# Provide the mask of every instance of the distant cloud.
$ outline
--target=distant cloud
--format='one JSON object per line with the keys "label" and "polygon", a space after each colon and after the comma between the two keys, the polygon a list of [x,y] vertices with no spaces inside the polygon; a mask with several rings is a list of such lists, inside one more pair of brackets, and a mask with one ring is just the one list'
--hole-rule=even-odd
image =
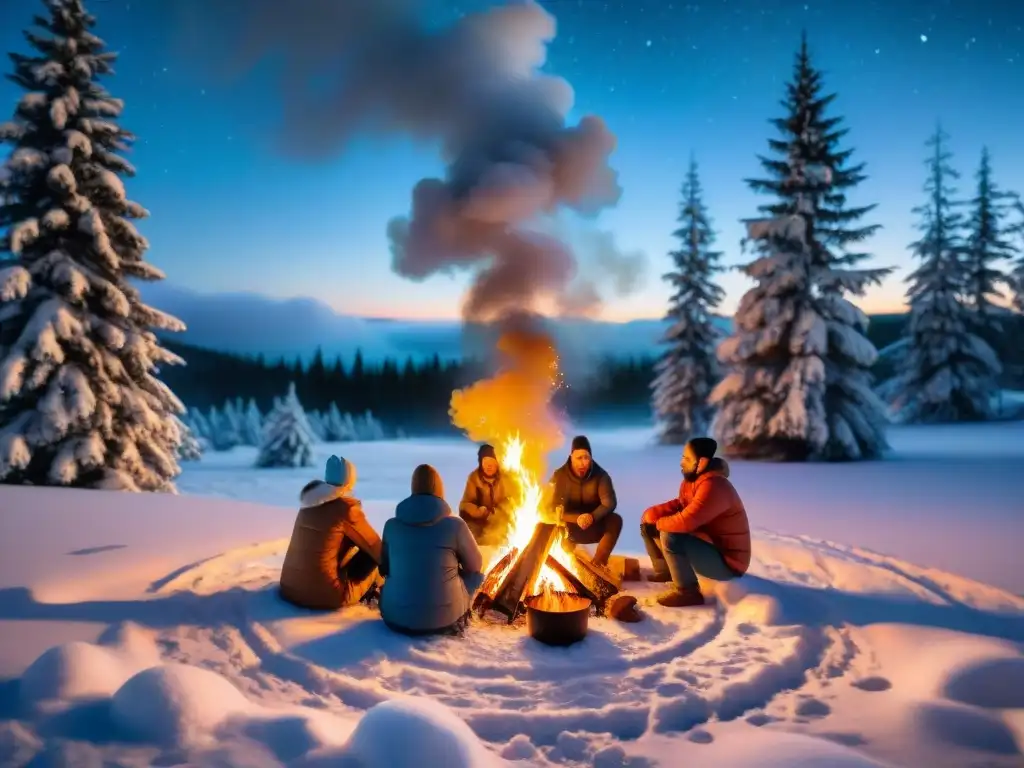
{"label": "distant cloud", "polygon": [[[358,347],[369,361],[387,356],[423,358],[437,354],[446,359],[462,357],[466,351],[474,349],[473,340],[465,336],[461,320],[415,321],[366,318],[339,314],[322,302],[310,298],[276,299],[253,293],[201,293],[164,282],[141,286],[142,295],[147,302],[182,319],[188,327],[187,331],[172,338],[203,347],[245,354],[261,353],[269,357],[300,355],[307,359],[319,345],[330,358],[339,354],[348,359]],[[665,323],[659,320],[634,320],[622,324],[580,319],[552,321],[552,328],[561,352],[577,361],[589,356],[619,356],[657,354]]]}

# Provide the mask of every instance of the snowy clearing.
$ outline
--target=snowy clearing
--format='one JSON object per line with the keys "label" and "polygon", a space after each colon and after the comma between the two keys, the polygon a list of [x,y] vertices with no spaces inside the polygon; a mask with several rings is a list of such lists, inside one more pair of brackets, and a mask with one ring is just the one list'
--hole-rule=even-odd
{"label": "snowy clearing", "polygon": [[[773,534],[759,535],[751,576],[719,592],[714,606],[671,611],[652,604],[653,586],[631,584],[647,615],[639,625],[594,618],[586,641],[568,650],[536,646],[520,628],[476,624],[464,639],[409,640],[388,633],[374,611],[361,607],[327,615],[283,605],[274,590],[292,516],[248,504],[160,496],[159,510],[141,511],[135,494],[4,488],[4,501],[17,503],[4,525],[26,517],[33,496],[76,519],[96,519],[98,526],[66,525],[49,539],[50,553],[75,562],[62,589],[52,574],[43,599],[4,564],[0,630],[7,682],[0,689],[0,763],[21,766],[37,753],[86,765],[105,757],[127,765],[166,764],[432,766],[490,766],[518,760],[528,765],[667,766],[688,763],[741,766],[762,765],[1019,765],[1024,741],[1020,712],[1024,707],[1024,599],[959,577],[917,568],[853,548]],[[107,598],[111,574],[130,564],[120,590],[135,597]],[[172,536],[165,519],[209,534],[188,539]],[[209,559],[232,527],[236,545]],[[175,553],[180,567],[168,571],[162,550]],[[244,545],[277,529],[278,540]],[[408,735],[400,744],[386,737],[397,730]]]}
{"label": "snowy clearing", "polygon": [[[1024,541],[1020,468],[1024,463],[1024,421],[976,425],[890,428],[888,435],[893,451],[882,461],[844,464],[791,464],[732,462],[731,480],[742,494],[753,526],[773,531],[843,542],[966,576],[1024,594],[1024,569],[1020,565],[1020,541]],[[316,445],[314,468],[253,470],[256,449],[239,447],[224,453],[207,452],[201,462],[183,464],[184,472],[177,482],[180,493],[250,501],[295,510],[298,491],[307,480],[318,474],[330,453],[339,453],[355,463],[360,474],[357,493],[378,530],[408,491],[412,467],[426,460],[442,473],[453,506],[466,476],[475,465],[475,446],[462,439],[438,439]],[[653,428],[589,432],[596,460],[611,473],[626,524],[618,548],[642,553],[638,517],[647,506],[673,497],[679,488],[678,447],[652,446]],[[549,469],[565,460],[565,450],[551,454]]]}
{"label": "snowy clearing", "polygon": [[[499,764],[637,766],[1020,766],[1024,750],[1024,599],[997,588],[848,545],[759,531],[750,577],[718,590],[715,604],[697,609],[665,609],[653,604],[654,586],[627,584],[643,605],[644,622],[631,626],[593,617],[587,640],[567,650],[538,646],[521,629],[477,623],[463,639],[410,640],[388,633],[373,610],[362,607],[321,615],[282,604],[274,589],[293,518],[292,499],[309,471],[244,469],[253,451],[236,450],[188,467],[181,488],[264,500],[288,510],[239,501],[0,486],[0,542],[0,764],[25,765],[35,758],[89,765],[108,758],[122,765],[490,766]],[[955,540],[955,482],[944,486],[936,461],[969,473],[964,461],[989,465],[990,484],[1008,494],[1012,473],[990,470],[1020,461],[1019,434],[999,425],[918,435],[898,431],[899,460],[865,465],[837,485],[841,467],[738,464],[733,473],[760,524],[812,525],[814,502],[783,510],[784,487],[803,477],[805,495],[841,496],[844,511],[859,505],[862,532],[883,513],[869,506],[871,492],[891,503],[915,498],[919,517],[935,499],[930,511],[944,529],[928,540],[937,551]],[[472,453],[464,442],[334,445],[357,463],[371,518],[381,523],[404,488],[414,455],[455,472]],[[615,472],[627,520],[642,488],[671,487],[674,449],[645,448],[643,433],[594,434],[596,456]],[[818,521],[818,528],[855,534],[857,526],[836,518]],[[992,543],[1015,530],[992,517]],[[622,550],[639,549],[627,534]]]}

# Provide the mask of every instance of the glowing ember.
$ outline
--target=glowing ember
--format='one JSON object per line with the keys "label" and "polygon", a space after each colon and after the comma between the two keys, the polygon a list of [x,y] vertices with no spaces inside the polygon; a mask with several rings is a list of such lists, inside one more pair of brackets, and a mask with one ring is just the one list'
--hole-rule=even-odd
{"label": "glowing ember", "polygon": [[525,602],[529,608],[550,613],[567,613],[590,608],[591,602],[588,598],[572,593],[545,588],[541,593],[528,598]]}

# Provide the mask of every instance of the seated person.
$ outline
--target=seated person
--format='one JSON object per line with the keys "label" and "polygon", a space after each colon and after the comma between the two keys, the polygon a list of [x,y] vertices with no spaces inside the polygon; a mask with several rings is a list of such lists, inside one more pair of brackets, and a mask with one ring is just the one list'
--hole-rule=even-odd
{"label": "seated person", "polygon": [[459,516],[465,520],[477,543],[483,545],[500,545],[508,534],[508,499],[509,495],[508,480],[501,471],[494,447],[485,443],[478,449],[478,467],[469,474],[459,508]]}
{"label": "seated person", "polygon": [[593,461],[590,443],[587,437],[581,435],[573,439],[569,458],[565,464],[554,472],[549,482],[552,486],[552,504],[556,509],[561,508],[559,523],[565,525],[569,544],[598,544],[593,562],[605,567],[622,530],[622,517],[615,512],[617,501],[611,478],[605,470]]}
{"label": "seated person", "polygon": [[714,581],[730,580],[743,575],[748,569],[751,558],[751,540],[747,514],[738,493],[728,479],[729,469],[724,459],[714,457],[718,444],[708,436],[690,440],[684,448],[680,465],[683,477],[678,497],[647,509],[641,519],[641,534],[655,573],[647,578],[652,582],[673,582],[674,588],[656,598],[659,604],[670,608],[705,604],[699,585],[698,575]]}
{"label": "seated person", "polygon": [[453,515],[443,496],[443,483],[437,471],[429,465],[419,465],[412,474],[411,495],[397,505],[395,517],[386,522],[383,532],[381,572],[385,579],[380,598],[380,609],[383,620],[394,631],[410,635],[451,634],[460,632],[467,624],[473,597],[483,582],[481,553],[465,521]]}
{"label": "seated person", "polygon": [[285,600],[305,608],[331,610],[357,603],[379,582],[378,566],[381,556],[381,540],[366,519],[359,500],[352,496],[357,474],[353,463],[332,455],[327,462],[324,481],[315,480],[307,484],[300,493],[300,506],[281,572],[280,593]]}

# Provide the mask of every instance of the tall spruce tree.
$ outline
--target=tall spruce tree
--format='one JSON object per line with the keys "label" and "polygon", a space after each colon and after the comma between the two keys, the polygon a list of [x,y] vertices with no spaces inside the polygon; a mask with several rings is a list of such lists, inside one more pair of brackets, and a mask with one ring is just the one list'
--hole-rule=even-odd
{"label": "tall spruce tree", "polygon": [[928,197],[926,203],[913,209],[922,219],[918,227],[923,236],[909,247],[921,263],[908,278],[908,298],[910,312],[901,367],[891,386],[892,400],[902,420],[912,422],[944,422],[986,419],[990,417],[1000,366],[995,352],[977,333],[972,310],[963,299],[967,279],[964,256],[967,251],[963,234],[964,219],[955,207],[953,183],[959,174],[950,166],[951,154],[946,147],[948,136],[940,126],[927,143],[930,152],[926,162],[928,174],[924,189]]}
{"label": "tall spruce tree", "polygon": [[1019,313],[1024,313],[1024,200],[1015,195],[1013,206],[1015,221],[1010,227],[1010,232],[1016,239],[1013,256],[1014,260],[1011,267],[1010,278],[1013,306]]}
{"label": "tall spruce tree", "polygon": [[721,272],[721,253],[712,249],[715,236],[703,199],[696,160],[691,158],[682,193],[682,203],[678,220],[680,226],[673,234],[680,242],[680,247],[670,253],[674,269],[663,276],[674,288],[666,319],[671,323],[662,340],[668,348],[656,364],[653,385],[653,409],[658,420],[660,442],[667,444],[684,444],[688,439],[706,434],[714,411],[706,401],[718,377],[718,364],[714,353],[719,334],[713,323],[713,311],[721,302],[725,292],[714,281],[715,274]]}
{"label": "tall spruce tree", "polygon": [[850,207],[846,194],[865,178],[864,164],[849,164],[853,151],[839,146],[847,131],[840,127],[842,118],[825,115],[835,96],[823,94],[822,76],[812,65],[804,35],[783,105],[788,115],[772,121],[782,137],[768,142],[775,157],[759,157],[768,178],[746,180],[752,189],[776,198],[758,209],[767,217],[748,222],[748,241],[753,243],[759,257],[741,269],[757,283],[740,301],[732,335],[719,346],[718,357],[730,370],[713,391],[709,401],[718,408],[713,430],[727,455],[778,460],[851,460],[877,457],[886,449],[884,404],[873,392],[870,370],[878,353],[866,336],[868,317],[846,298],[861,295],[870,285],[879,283],[891,270],[856,268],[870,256],[860,246],[879,226],[857,224],[874,206]]}
{"label": "tall spruce tree", "polygon": [[989,153],[986,147],[982,152],[981,161],[976,175],[977,185],[975,197],[970,201],[971,210],[968,225],[968,236],[964,253],[964,267],[965,275],[964,298],[973,310],[979,333],[991,345],[1001,327],[996,302],[1005,298],[1000,286],[1008,283],[1008,278],[998,266],[1014,254],[1007,218],[1009,213],[1007,203],[1010,196],[1000,190],[993,180]]}
{"label": "tall spruce tree", "polygon": [[11,146],[0,209],[0,230],[6,230],[0,249],[13,262],[0,272],[0,481],[13,484],[58,485],[138,491],[174,491],[172,480],[180,471],[176,455],[182,438],[177,415],[183,412],[182,404],[157,377],[158,367],[183,362],[159,344],[153,330],[182,331],[180,321],[144,304],[129,279],[160,280],[164,274],[143,259],[149,244],[131,222],[149,214],[126,196],[122,176],[133,176],[133,168],[121,155],[135,138],[116,123],[124,105],[101,86],[97,79],[111,73],[115,55],[90,31],[96,22],[79,0],[44,0],[49,15],[33,17],[36,29],[24,33],[33,55],[11,54],[15,72],[8,78],[25,90],[12,121],[0,126],[0,139]]}

